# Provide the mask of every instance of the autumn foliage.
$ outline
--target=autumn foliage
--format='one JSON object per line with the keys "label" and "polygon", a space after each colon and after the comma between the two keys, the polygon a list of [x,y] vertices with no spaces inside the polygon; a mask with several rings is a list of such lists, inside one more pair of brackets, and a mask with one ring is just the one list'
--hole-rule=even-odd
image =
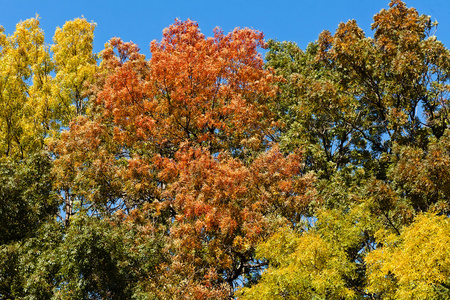
{"label": "autumn foliage", "polygon": [[126,43],[114,38],[102,53],[102,65],[110,73],[96,102],[104,106],[104,117],[111,117],[115,126],[114,133],[117,141],[130,143],[146,141],[152,151],[166,155],[174,154],[182,141],[189,141],[196,145],[209,147],[211,153],[223,150],[242,153],[242,148],[257,149],[261,147],[266,137],[270,135],[273,118],[268,106],[276,91],[273,74],[263,68],[263,60],[257,49],[265,45],[261,33],[248,29],[237,29],[226,35],[217,28],[213,38],[207,38],[201,33],[197,24],[191,21],[177,22],[164,30],[162,42],[153,41],[151,45],[152,58],[146,61],[136,45]]}
{"label": "autumn foliage", "polygon": [[[450,292],[450,263],[448,259],[450,196],[450,148],[449,115],[450,51],[432,34],[436,24],[399,0],[392,0],[387,8],[374,15],[373,37],[367,37],[354,20],[339,24],[335,34],[325,31],[303,51],[293,42],[265,41],[262,32],[246,28],[225,33],[215,28],[212,38],[204,35],[195,21],[176,21],[163,31],[162,40],[150,42],[151,58],[147,59],[136,44],[113,37],[99,54],[92,53],[95,24],[78,18],[57,29],[51,46],[45,44],[38,17],[19,23],[11,36],[0,29],[0,299],[10,299],[434,299],[447,299]],[[264,61],[260,49],[268,50]]]}

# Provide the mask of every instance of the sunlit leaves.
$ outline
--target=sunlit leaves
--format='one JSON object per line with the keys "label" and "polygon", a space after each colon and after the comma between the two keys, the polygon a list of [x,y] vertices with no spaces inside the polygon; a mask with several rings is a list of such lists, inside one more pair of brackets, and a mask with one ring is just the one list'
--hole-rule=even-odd
{"label": "sunlit leaves", "polygon": [[114,69],[99,97],[108,114],[113,116],[118,127],[122,128],[121,132],[117,132],[117,137],[126,140],[151,141],[151,145],[159,152],[165,153],[185,140],[208,147],[215,152],[223,149],[242,152],[241,148],[258,148],[270,132],[271,115],[266,106],[275,89],[269,84],[273,81],[273,76],[263,68],[263,61],[257,51],[259,47],[264,47],[261,33],[248,29],[238,29],[226,35],[217,29],[213,38],[207,38],[201,33],[197,24],[191,21],[178,21],[165,30],[161,42],[154,41],[151,46],[152,58],[147,62],[143,61],[143,56],[138,54],[136,46],[113,39],[110,45],[103,53],[105,67]]}
{"label": "sunlit leaves", "polygon": [[170,178],[162,197],[166,200],[158,205],[170,207],[175,213],[170,236],[171,251],[175,254],[173,258],[174,264],[168,273],[181,272],[191,280],[192,287],[186,287],[185,292],[200,288],[206,289],[203,297],[213,297],[214,293],[220,293],[225,285],[236,286],[235,282],[240,276],[253,274],[259,270],[259,263],[253,261],[254,250],[257,243],[273,231],[277,226],[286,225],[288,221],[297,222],[308,210],[311,198],[307,193],[313,182],[313,176],[302,176],[300,156],[294,155],[285,157],[276,149],[263,153],[248,166],[227,154],[220,154],[216,159],[207,151],[197,148],[192,148],[184,145],[177,153],[173,161],[166,160],[160,161],[163,168],[162,175]]}
{"label": "sunlit leaves", "polygon": [[376,234],[382,246],[371,253],[366,258],[369,268],[369,289],[374,292],[386,294],[386,299],[448,299],[450,271],[449,250],[447,246],[450,241],[450,223],[448,217],[429,214],[423,214],[418,216],[412,224],[404,229],[400,236],[394,235],[381,231]]}
{"label": "sunlit leaves", "polygon": [[40,29],[38,17],[18,23],[13,35],[7,36],[1,30],[0,65],[0,102],[1,110],[0,119],[1,129],[0,136],[2,140],[1,151],[3,155],[23,158],[31,152],[44,148],[46,137],[57,135],[60,124],[67,125],[75,114],[81,114],[86,113],[87,83],[91,82],[96,68],[96,59],[92,52],[93,31],[94,25],[89,23],[84,19],[78,19],[68,22],[62,29],[58,29],[54,38],[55,45],[50,48],[44,41],[44,32]]}
{"label": "sunlit leaves", "polygon": [[48,106],[44,104],[48,97],[49,74],[52,68],[47,47],[44,43],[44,33],[39,27],[38,17],[18,23],[14,35],[6,36],[1,31],[0,64],[0,137],[2,141],[0,148],[3,156],[24,157],[31,151],[42,148],[43,142],[51,119],[47,114]]}
{"label": "sunlit leaves", "polygon": [[[196,22],[178,20],[163,31],[162,40],[150,43],[151,57],[146,59],[136,44],[112,38],[98,57],[92,52],[94,25],[83,18],[70,21],[56,31],[52,46],[47,46],[37,18],[19,23],[11,36],[0,27],[0,137],[1,175],[0,298],[129,299],[229,299],[236,296],[249,299],[448,299],[449,191],[449,52],[432,34],[436,24],[399,0],[391,0],[390,8],[374,15],[374,36],[369,38],[354,20],[339,24],[335,33],[324,32],[303,51],[295,43],[270,41],[266,46],[261,32],[246,28],[227,33],[215,28],[212,38],[204,36]],[[51,150],[50,157],[33,155],[43,149]],[[269,46],[265,65],[259,51]]]}
{"label": "sunlit leaves", "polygon": [[267,259],[270,266],[263,273],[260,282],[250,288],[241,289],[238,294],[240,299],[309,299],[313,298],[340,299],[354,299],[359,291],[351,282],[357,282],[360,278],[361,263],[354,256],[353,250],[363,240],[363,236],[359,235],[361,229],[368,225],[360,207],[355,207],[349,214],[325,210],[320,212],[317,221],[313,224],[315,228],[299,227],[300,232],[284,227],[266,241],[258,245],[257,252],[257,257]]}
{"label": "sunlit leaves", "polygon": [[90,23],[84,18],[79,18],[72,21],[66,22],[62,28],[57,28],[53,38],[54,44],[51,48],[53,55],[53,61],[55,65],[56,74],[52,91],[54,99],[58,104],[58,118],[66,127],[72,118],[86,113],[88,94],[88,84],[92,83],[97,67],[96,57],[93,53],[93,42],[95,23]]}

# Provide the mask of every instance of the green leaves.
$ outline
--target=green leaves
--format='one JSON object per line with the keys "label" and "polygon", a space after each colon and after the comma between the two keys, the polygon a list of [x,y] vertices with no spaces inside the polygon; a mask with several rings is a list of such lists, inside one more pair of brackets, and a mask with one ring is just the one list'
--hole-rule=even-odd
{"label": "green leaves", "polygon": [[43,153],[37,153],[23,162],[15,162],[10,159],[5,158],[0,161],[0,201],[0,244],[7,244],[11,242],[21,240],[28,237],[33,236],[35,231],[43,224],[56,215],[57,209],[59,204],[55,195],[52,190],[52,177],[50,173],[51,161],[47,154]]}

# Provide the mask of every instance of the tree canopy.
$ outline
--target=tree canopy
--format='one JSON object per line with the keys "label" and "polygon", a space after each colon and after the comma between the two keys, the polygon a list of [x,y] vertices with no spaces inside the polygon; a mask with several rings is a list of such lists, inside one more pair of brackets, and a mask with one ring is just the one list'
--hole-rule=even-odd
{"label": "tree canopy", "polygon": [[399,0],[393,0],[373,18],[372,36],[366,35],[354,20],[339,24],[335,33],[324,31],[303,50],[292,41],[265,41],[262,31],[240,27],[228,33],[216,28],[211,37],[204,36],[196,22],[177,20],[163,31],[161,40],[150,43],[151,57],[146,59],[136,44],[113,37],[100,53],[92,53],[95,25],[80,17],[56,29],[51,46],[45,43],[38,17],[21,22],[10,35],[0,27],[0,279],[0,298],[10,299],[450,299],[450,131],[449,127],[450,51],[433,35],[437,23]]}

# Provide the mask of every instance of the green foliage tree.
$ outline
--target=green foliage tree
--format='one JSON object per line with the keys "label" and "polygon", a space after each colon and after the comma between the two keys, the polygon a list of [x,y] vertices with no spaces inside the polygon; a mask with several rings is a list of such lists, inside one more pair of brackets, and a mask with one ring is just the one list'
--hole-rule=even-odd
{"label": "green foliage tree", "polygon": [[51,160],[47,155],[38,153],[24,161],[20,162],[15,162],[11,159],[5,158],[0,161],[0,196],[2,200],[0,204],[0,244],[5,244],[32,236],[37,229],[57,212],[58,202],[56,196],[52,190],[52,184],[53,178],[50,173],[51,165]]}
{"label": "green foliage tree", "polygon": [[[280,112],[278,116],[286,126],[280,128],[280,141],[283,150],[288,152],[299,147],[305,150],[306,168],[315,172],[319,179],[316,184],[317,193],[313,222],[306,228],[297,223],[291,231],[284,229],[259,246],[259,257],[270,262],[259,283],[240,292],[242,298],[246,300],[261,294],[268,298],[292,299],[303,298],[395,299],[403,297],[410,299],[439,298],[449,293],[445,287],[448,276],[442,275],[440,283],[424,283],[397,271],[393,266],[400,263],[391,248],[403,239],[402,235],[413,232],[415,216],[423,212],[438,213],[448,216],[448,123],[449,51],[432,34],[435,24],[426,16],[420,16],[414,8],[408,8],[402,1],[393,0],[388,10],[383,10],[374,16],[374,38],[368,38],[353,20],[340,24],[334,35],[326,31],[303,51],[290,42],[271,42],[266,64],[286,79],[280,85]],[[417,253],[428,253],[430,260],[445,263],[441,256],[443,245],[418,243]],[[429,229],[445,233],[444,223],[429,214]],[[307,269],[315,259],[324,261],[320,267]],[[294,241],[287,250],[280,249],[288,237]],[[440,267],[429,265],[428,272],[441,274]],[[390,242],[379,238],[381,233],[391,237]],[[429,248],[437,249],[436,253],[427,252]],[[309,250],[318,257],[308,256]],[[382,261],[389,258],[391,265]]]}
{"label": "green foliage tree", "polygon": [[[18,162],[8,158],[3,158],[0,164],[0,180],[1,184],[0,191],[0,218],[1,222],[0,237],[0,298],[13,299],[17,297],[25,297],[24,286],[32,285],[40,299],[47,298],[49,290],[53,288],[52,283],[48,281],[47,272],[53,272],[54,268],[46,262],[45,258],[38,254],[51,246],[54,241],[54,235],[59,235],[55,221],[59,204],[56,195],[52,189],[51,161],[48,155],[37,153],[22,161]],[[32,270],[35,270],[37,261],[44,265],[40,271],[33,276],[29,277]]]}

